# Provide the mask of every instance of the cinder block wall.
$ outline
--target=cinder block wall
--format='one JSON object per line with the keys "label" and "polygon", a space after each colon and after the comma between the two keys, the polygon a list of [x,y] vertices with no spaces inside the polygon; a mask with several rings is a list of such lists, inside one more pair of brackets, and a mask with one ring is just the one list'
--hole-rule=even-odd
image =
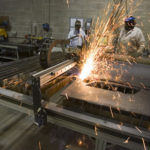
{"label": "cinder block wall", "polygon": [[3,16],[9,16],[12,29],[12,31],[17,31],[18,35],[19,36],[23,36],[31,32],[31,25],[35,23],[38,25],[38,31],[39,33],[41,29],[41,25],[46,22],[50,23],[51,29],[52,27],[53,36],[58,39],[62,39],[66,38],[69,31],[69,21],[71,17],[75,17],[87,19],[87,18],[91,18],[95,16],[99,16],[101,13],[103,8],[108,1],[108,0],[102,1],[104,0],[69,0],[69,9],[66,0],[0,0],[0,15]]}
{"label": "cinder block wall", "polygon": [[65,38],[67,37],[67,33],[69,32],[69,27],[70,23],[69,21],[71,17],[82,18],[84,19],[84,21],[88,18],[90,18],[100,16],[101,13],[106,3],[108,3],[108,0],[69,0],[69,8],[67,4],[66,5],[66,0],[51,0],[51,5],[50,3],[51,10],[50,8],[51,16],[50,14],[51,25],[54,32],[54,36],[58,38],[62,37]]}
{"label": "cinder block wall", "polygon": [[137,9],[135,13],[135,17],[138,19],[136,19],[137,23],[137,26],[141,28],[144,34],[146,40],[146,44],[149,49],[150,49],[150,38],[149,40],[148,35],[150,35],[150,1],[148,0],[142,0],[142,1]]}
{"label": "cinder block wall", "polygon": [[[41,25],[46,22],[50,23],[51,29],[52,27],[53,36],[57,39],[62,39],[66,38],[69,31],[69,27],[70,23],[69,21],[71,17],[84,18],[84,21],[85,19],[94,17],[101,16],[104,7],[108,2],[113,0],[69,0],[69,9],[66,0],[0,0],[0,16],[10,16],[10,22],[12,27],[12,31],[17,31],[18,35],[19,36],[23,36],[31,32],[31,24],[36,23],[38,27],[38,33],[40,33],[41,29]],[[149,33],[150,21],[150,10],[149,12],[150,5],[150,1],[148,0],[143,0],[143,1],[137,10],[135,14],[135,16],[141,16],[137,20],[138,25],[142,28],[143,32],[147,40],[147,33]],[[142,24],[141,22],[143,22],[143,26]]]}
{"label": "cinder block wall", "polygon": [[19,36],[23,36],[26,34],[27,34],[31,33],[32,28],[32,24],[36,23],[37,26],[40,33],[42,23],[44,22],[48,22],[48,18],[49,12],[47,9],[49,9],[49,6],[45,7],[45,3],[50,0],[0,0],[0,16],[9,16],[10,19],[11,31],[17,31],[18,35]]}

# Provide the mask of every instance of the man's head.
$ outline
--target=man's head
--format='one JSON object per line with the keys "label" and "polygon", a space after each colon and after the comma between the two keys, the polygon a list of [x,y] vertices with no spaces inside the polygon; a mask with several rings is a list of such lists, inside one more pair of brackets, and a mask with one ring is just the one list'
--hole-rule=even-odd
{"label": "man's head", "polygon": [[78,20],[76,20],[75,25],[75,30],[79,31],[81,27],[81,22]]}
{"label": "man's head", "polygon": [[129,31],[130,30],[134,29],[134,28],[136,24],[135,18],[132,16],[131,16],[125,19],[125,30]]}

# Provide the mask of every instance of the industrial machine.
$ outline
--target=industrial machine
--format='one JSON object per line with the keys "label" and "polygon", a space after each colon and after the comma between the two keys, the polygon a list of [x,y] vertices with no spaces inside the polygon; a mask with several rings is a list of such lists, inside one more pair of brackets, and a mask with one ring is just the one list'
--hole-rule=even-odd
{"label": "industrial machine", "polygon": [[54,64],[59,63],[67,59],[68,58],[72,58],[76,59],[78,58],[77,55],[77,49],[70,49],[68,48],[66,49],[67,44],[69,44],[70,40],[77,37],[79,35],[75,36],[74,36],[69,39],[65,40],[55,40],[51,41],[50,45],[48,45],[49,47],[45,46],[47,45],[42,45],[40,49],[40,63],[42,68],[45,69],[53,65]]}
{"label": "industrial machine", "polygon": [[28,36],[24,37],[26,38],[20,38],[24,40],[25,41],[21,43],[7,42],[9,41],[5,42],[0,42],[0,58],[3,59],[13,60],[17,60],[21,58],[28,57],[32,56],[38,53],[39,51],[40,53],[41,48],[45,50],[47,50],[48,49],[50,45],[53,40],[48,38],[36,37],[31,37],[30,35]]}
{"label": "industrial machine", "polygon": [[[150,66],[142,64],[132,64],[131,66],[127,63],[118,62],[116,65],[115,62],[113,68],[118,68],[120,75],[121,73],[121,69],[125,71],[120,80],[115,79],[117,72],[109,70],[110,77],[98,76],[99,80],[93,83],[89,83],[86,81],[82,81],[78,78],[79,72],[78,66],[76,62],[72,60],[68,60],[57,65],[40,72],[33,75],[33,102],[35,119],[38,125],[45,125],[47,121],[61,126],[66,127],[81,133],[89,136],[95,138],[96,143],[95,150],[102,150],[107,149],[110,145],[117,144],[124,147],[131,149],[142,149],[143,145],[146,143],[148,150],[150,147],[150,134],[149,130],[150,122],[149,118],[150,116],[149,106],[150,86]],[[130,141],[125,141],[130,137]]]}
{"label": "industrial machine", "polygon": [[[32,35],[30,34],[24,36],[26,37],[8,37],[7,31],[9,27],[9,17],[0,17],[0,59],[8,61],[17,60],[23,58],[32,56],[40,52],[42,47],[46,52],[50,45],[53,40],[52,38],[39,36]],[[42,28],[44,31],[48,33],[50,29],[49,24],[45,23]],[[23,42],[12,42],[15,38],[15,41],[21,40]]]}
{"label": "industrial machine", "polygon": [[[76,60],[76,56],[71,51],[69,58],[66,56],[65,46],[69,40],[55,40],[51,44],[47,43],[43,44],[39,47],[40,55],[40,62],[44,70],[32,74],[32,95],[27,95],[3,88],[0,88],[0,96],[1,94],[0,104],[4,105],[23,112],[33,116],[35,124],[39,126],[46,126],[49,122],[56,125],[64,127],[90,137],[94,143],[95,147],[94,150],[108,150],[113,149],[115,145],[119,145],[121,150],[150,150],[150,108],[149,110],[150,102],[150,62],[149,58],[138,58],[136,63],[132,61],[132,63],[124,56],[108,54],[107,59],[107,64],[110,63],[109,59],[113,58],[113,63],[111,62],[111,68],[115,68],[105,70],[105,74],[94,74],[94,80],[89,82],[88,80],[82,80],[79,78],[80,68]],[[119,78],[116,77],[119,73]],[[124,62],[119,60],[126,60]],[[56,65],[53,65],[54,61]],[[106,76],[107,73],[110,76]],[[101,66],[99,66],[100,70]]]}
{"label": "industrial machine", "polygon": [[[113,67],[118,69],[116,70],[106,70],[110,74],[109,78],[105,76],[96,76],[98,80],[93,82],[83,81],[78,78],[80,71],[77,62],[72,58],[71,58],[32,75],[32,96],[28,96],[20,93],[0,88],[0,93],[5,103],[13,102],[22,106],[21,111],[27,113],[27,110],[33,110],[34,113],[30,113],[35,117],[35,123],[39,126],[47,125],[47,122],[73,130],[90,137],[94,140],[95,150],[104,150],[114,146],[115,145],[119,145],[124,148],[133,150],[150,149],[150,111],[149,107],[150,103],[149,99],[150,95],[150,66],[148,64],[138,64],[134,63],[130,66],[128,62],[117,61],[119,62],[113,64]],[[66,41],[55,41],[54,47],[50,47],[49,53],[58,44],[64,43]],[[121,70],[125,70],[119,80],[115,78],[117,74],[121,74]],[[14,108],[19,109],[16,104]],[[148,58],[145,62],[149,62]],[[142,59],[138,61],[142,61]]]}

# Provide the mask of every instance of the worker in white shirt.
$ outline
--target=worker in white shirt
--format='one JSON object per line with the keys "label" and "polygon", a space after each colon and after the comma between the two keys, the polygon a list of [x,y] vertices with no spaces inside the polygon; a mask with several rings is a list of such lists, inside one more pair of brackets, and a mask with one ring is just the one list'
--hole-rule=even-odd
{"label": "worker in white shirt", "polygon": [[69,47],[72,48],[77,48],[82,49],[83,44],[85,40],[85,36],[86,36],[84,31],[82,30],[81,26],[81,22],[78,20],[76,20],[75,25],[75,29],[70,31],[68,35],[68,39],[70,40]]}
{"label": "worker in white shirt", "polygon": [[141,29],[137,27],[135,27],[136,23],[135,18],[132,16],[131,16],[125,19],[125,25],[123,29],[121,30],[118,41],[120,46],[119,51],[120,51],[124,54],[129,55],[134,57],[138,57],[138,56],[142,55],[143,52],[145,48],[145,39]]}

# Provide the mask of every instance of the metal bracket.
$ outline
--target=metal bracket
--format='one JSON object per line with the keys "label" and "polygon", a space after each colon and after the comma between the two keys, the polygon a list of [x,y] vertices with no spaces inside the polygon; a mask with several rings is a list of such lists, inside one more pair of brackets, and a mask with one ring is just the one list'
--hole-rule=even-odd
{"label": "metal bracket", "polygon": [[46,125],[47,123],[47,115],[46,110],[42,107],[41,100],[41,96],[40,83],[40,79],[39,77],[35,78],[37,77],[33,77],[32,80],[32,84],[33,100],[33,107],[35,119],[36,124],[38,124],[38,126]]}

